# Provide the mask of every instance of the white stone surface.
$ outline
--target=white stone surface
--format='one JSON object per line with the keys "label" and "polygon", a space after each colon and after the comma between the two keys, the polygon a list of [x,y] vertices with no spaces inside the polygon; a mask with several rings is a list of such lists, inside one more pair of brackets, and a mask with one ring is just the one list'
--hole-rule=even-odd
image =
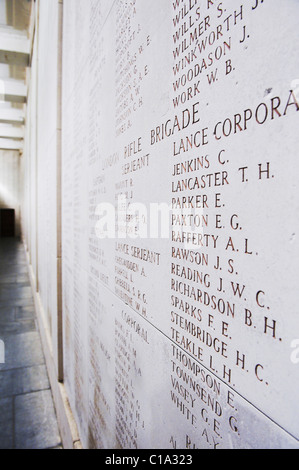
{"label": "white stone surface", "polygon": [[24,135],[24,133],[23,129],[19,126],[0,125],[0,138],[19,139],[23,139]]}
{"label": "white stone surface", "polygon": [[24,103],[26,102],[27,92],[26,85],[20,80],[4,80],[6,81],[1,80],[0,97],[1,101],[4,101],[16,103]]}
{"label": "white stone surface", "polygon": [[58,337],[57,330],[57,311],[58,307],[57,294],[57,267],[58,261],[57,256],[58,222],[58,199],[59,185],[57,180],[59,168],[57,152],[58,140],[58,93],[57,89],[58,79],[58,53],[59,49],[58,38],[58,14],[59,2],[47,0],[46,2],[40,2],[39,42],[38,49],[39,58],[37,68],[38,104],[37,111],[37,178],[38,210],[37,215],[38,237],[38,262],[39,290],[43,307],[47,317],[52,340],[54,361],[57,368],[58,359],[57,344]]}
{"label": "white stone surface", "polygon": [[25,67],[29,65],[30,43],[26,33],[18,31],[8,27],[4,27],[0,25],[0,62],[5,64],[14,65]]}
{"label": "white stone surface", "polygon": [[17,140],[6,138],[0,138],[0,149],[3,150],[23,150],[23,142],[19,140]]}
{"label": "white stone surface", "polygon": [[59,320],[58,316],[59,300],[58,270],[61,262],[58,255],[58,231],[60,226],[58,206],[58,197],[60,193],[58,178],[59,171],[58,150],[61,129],[61,125],[58,119],[60,104],[58,98],[58,61],[59,51],[61,46],[58,41],[58,18],[59,2],[47,0],[39,3],[39,23],[35,29],[31,67],[28,71],[28,104],[26,112],[26,128],[24,166],[25,185],[23,210],[24,218],[24,238],[29,254],[30,263],[34,274],[34,280],[41,311],[46,321],[45,329],[49,334],[54,365],[58,377],[58,364]]}
{"label": "white stone surface", "polygon": [[9,123],[20,125],[24,124],[24,111],[22,110],[16,109],[10,108],[12,109],[0,109],[0,122],[2,123],[11,124]]}
{"label": "white stone surface", "polygon": [[[299,384],[299,369],[294,360],[292,344],[298,338],[298,218],[297,143],[299,86],[297,37],[299,5],[293,0],[264,2],[174,0],[170,2],[139,0],[135,2],[86,0],[65,0],[63,34],[62,211],[62,236],[64,363],[65,383],[84,447],[108,448],[298,448],[299,420],[296,396]],[[47,108],[47,118],[40,123],[38,180],[39,274],[41,296],[55,331],[55,284],[56,208],[55,204],[56,164],[55,42],[49,43],[48,26],[55,24],[55,8],[48,3],[41,12],[41,46],[48,59],[40,68],[43,90],[39,106],[39,118]],[[186,218],[186,211],[166,223],[170,233],[164,238],[135,238],[122,231],[120,239],[98,239],[96,207],[101,203],[117,206],[120,195],[126,195],[130,204],[164,203],[175,207],[198,204],[196,215],[203,225],[195,231]],[[194,233],[195,246],[186,245],[180,233]]]}

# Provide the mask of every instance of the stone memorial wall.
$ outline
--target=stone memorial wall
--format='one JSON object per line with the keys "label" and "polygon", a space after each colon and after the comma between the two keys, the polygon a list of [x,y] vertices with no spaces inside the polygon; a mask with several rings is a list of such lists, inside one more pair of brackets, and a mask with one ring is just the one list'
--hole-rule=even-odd
{"label": "stone memorial wall", "polygon": [[66,388],[84,448],[129,448],[203,449],[299,447],[298,368],[299,319],[298,314],[298,174],[299,70],[298,49],[299,3],[294,0],[150,0],[65,0],[63,10],[62,195],[62,271],[64,371]]}

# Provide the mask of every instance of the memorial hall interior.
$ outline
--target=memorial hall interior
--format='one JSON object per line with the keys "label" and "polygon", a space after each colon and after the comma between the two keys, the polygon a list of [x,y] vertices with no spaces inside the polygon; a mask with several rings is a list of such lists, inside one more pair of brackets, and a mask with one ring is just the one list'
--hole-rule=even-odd
{"label": "memorial hall interior", "polygon": [[299,121],[299,0],[25,0],[0,0],[0,449],[113,449],[114,464],[118,450],[166,450],[170,452],[221,449],[299,449],[299,287],[298,125]]}

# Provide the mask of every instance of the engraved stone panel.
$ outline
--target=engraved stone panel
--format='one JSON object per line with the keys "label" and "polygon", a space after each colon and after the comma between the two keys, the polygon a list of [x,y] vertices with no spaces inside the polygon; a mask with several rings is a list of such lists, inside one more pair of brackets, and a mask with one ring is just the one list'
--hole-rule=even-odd
{"label": "engraved stone panel", "polygon": [[66,0],[64,6],[63,129],[63,296],[65,371],[66,385],[85,447],[110,448],[298,448],[299,419],[296,395],[299,385],[295,346],[298,335],[297,292],[298,269],[297,134],[299,111],[297,38],[299,5],[293,1],[172,0],[168,2],[140,0],[107,2]]}

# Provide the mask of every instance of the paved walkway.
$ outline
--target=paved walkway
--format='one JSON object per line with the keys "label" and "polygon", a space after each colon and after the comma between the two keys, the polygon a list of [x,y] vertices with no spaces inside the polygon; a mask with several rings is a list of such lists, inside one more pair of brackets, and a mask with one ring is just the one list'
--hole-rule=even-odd
{"label": "paved walkway", "polygon": [[[0,239],[0,449],[39,449],[62,448],[57,423],[48,377],[36,320],[33,300],[26,263],[26,259],[23,244],[13,239]],[[5,345],[5,363],[1,365],[1,346]]]}

